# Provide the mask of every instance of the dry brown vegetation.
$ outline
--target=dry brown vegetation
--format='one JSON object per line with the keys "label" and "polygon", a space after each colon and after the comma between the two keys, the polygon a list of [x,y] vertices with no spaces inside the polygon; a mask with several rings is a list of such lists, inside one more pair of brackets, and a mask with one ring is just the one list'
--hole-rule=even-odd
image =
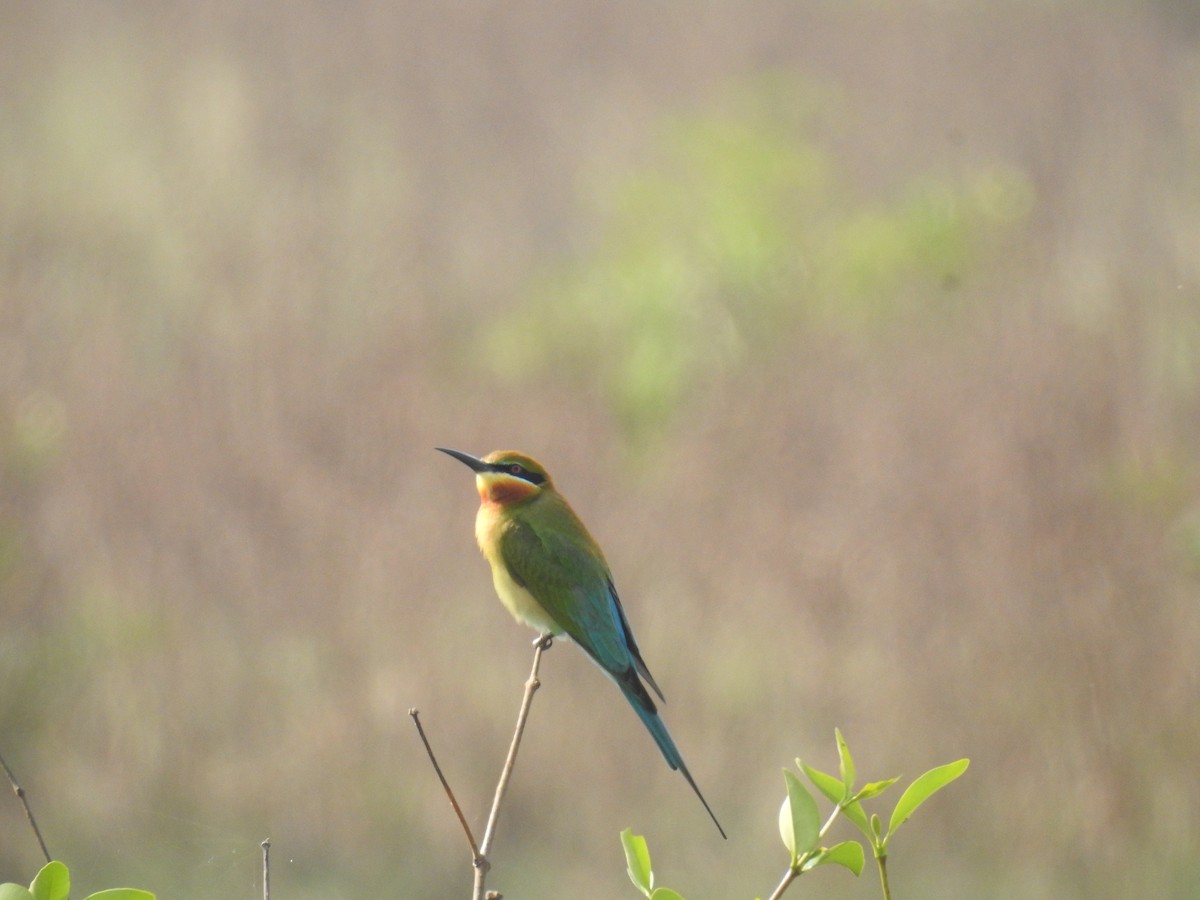
{"label": "dry brown vegetation", "polygon": [[[29,789],[52,851],[71,865],[78,891],[130,882],[171,898],[255,897],[259,840],[271,836],[278,898],[465,896],[469,856],[404,712],[416,705],[469,814],[482,820],[520,696],[532,638],[506,618],[470,539],[474,500],[467,473],[431,448],[521,448],[544,460],[607,550],[646,658],[670,701],[664,714],[731,839],[727,846],[611,688],[573,647],[549,653],[489,882],[513,897],[631,897],[617,836],[623,826],[648,835],[661,880],[697,900],[768,892],[785,864],[774,820],[793,757],[834,768],[833,727],[843,728],[864,775],[879,779],[970,756],[970,773],[923,810],[893,847],[892,882],[899,897],[1189,897],[1200,874],[1200,464],[1200,18],[1190,2],[684,4],[74,3],[9,3],[0,15],[0,747]],[[493,370],[487,338],[527,312],[546,271],[590,258],[605,227],[605,196],[652,160],[663,120],[708,109],[732,84],[767,71],[796,79],[826,98],[806,137],[835,159],[858,204],[886,203],[915,178],[951,179],[1000,165],[1028,187],[1029,207],[943,286],[953,308],[918,306],[870,328],[772,312],[772,341],[707,367],[636,440],[598,374]],[[0,802],[0,880],[28,881],[39,859],[18,807]],[[821,897],[877,897],[872,882],[820,871]],[[698,333],[729,327],[703,310]],[[531,354],[556,337],[529,331]]]}

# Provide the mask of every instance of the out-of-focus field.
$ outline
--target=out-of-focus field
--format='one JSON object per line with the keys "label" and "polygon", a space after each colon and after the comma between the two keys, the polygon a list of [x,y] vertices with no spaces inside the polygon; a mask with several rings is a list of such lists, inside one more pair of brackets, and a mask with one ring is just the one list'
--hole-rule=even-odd
{"label": "out-of-focus field", "polygon": [[[842,728],[867,779],[907,775],[968,755],[969,773],[923,809],[890,848],[898,898],[1193,897],[1200,869],[1200,15],[1192,2],[558,4],[59,2],[9,2],[0,14],[0,750],[25,784],[53,854],[71,864],[77,894],[120,883],[150,888],[166,899],[258,897],[259,841],[273,839],[272,895],[282,899],[467,896],[469,853],[405,713],[415,705],[472,822],[481,828],[528,670],[531,637],[499,607],[471,536],[475,499],[468,471],[431,448],[521,448],[543,459],[606,549],[643,652],[669,700],[664,715],[731,839],[726,845],[612,688],[574,647],[548,654],[488,882],[509,897],[633,897],[617,835],[626,825],[648,836],[659,879],[692,899],[766,896],[787,865],[775,824],[786,766],[797,757],[835,771],[833,727]],[[0,881],[30,879],[40,857],[14,797],[0,801]],[[821,869],[792,890],[799,896],[877,898],[876,877]]]}

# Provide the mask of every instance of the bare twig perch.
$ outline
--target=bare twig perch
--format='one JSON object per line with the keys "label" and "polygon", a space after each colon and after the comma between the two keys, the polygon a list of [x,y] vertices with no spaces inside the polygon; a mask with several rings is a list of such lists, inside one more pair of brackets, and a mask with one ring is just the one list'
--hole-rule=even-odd
{"label": "bare twig perch", "polygon": [[552,645],[552,635],[546,634],[539,637],[534,643],[534,654],[531,672],[526,684],[513,738],[495,792],[482,843],[478,844],[444,775],[420,723],[418,710],[413,709],[409,711],[431,761],[466,836],[471,850],[474,879],[473,900],[500,900],[501,895],[494,892],[486,892],[485,885],[490,863],[487,856],[495,836],[500,807],[506,792],[514,768],[517,755],[534,694],[540,686],[538,675],[542,653]]}
{"label": "bare twig perch", "polygon": [[24,789],[19,785],[13,773],[4,760],[0,755],[0,764],[8,778],[13,790],[20,802],[42,852],[46,862],[51,862],[51,857],[27,800]]}

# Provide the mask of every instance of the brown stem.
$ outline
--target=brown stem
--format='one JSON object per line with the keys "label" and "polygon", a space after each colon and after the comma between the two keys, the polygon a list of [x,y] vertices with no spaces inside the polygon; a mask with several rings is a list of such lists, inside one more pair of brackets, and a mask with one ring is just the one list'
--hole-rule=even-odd
{"label": "brown stem", "polygon": [[419,712],[414,708],[409,711],[430,759],[466,835],[472,852],[472,863],[474,871],[473,900],[500,900],[501,896],[498,892],[486,892],[486,876],[491,867],[487,855],[493,841],[500,808],[512,774],[534,694],[540,686],[538,675],[542,653],[552,645],[552,634],[543,634],[534,643],[534,656],[530,675],[526,683],[513,738],[497,785],[482,844],[477,845],[472,832],[432,750],[419,719]]}
{"label": "brown stem", "polygon": [[51,861],[51,857],[26,797],[24,789],[18,784],[13,773],[4,760],[0,755],[0,764],[8,778],[13,789],[23,808],[27,819],[33,831],[44,857],[47,863]]}
{"label": "brown stem", "polygon": [[449,784],[442,771],[422,726],[419,719],[419,711],[415,708],[409,708],[409,714],[415,725],[432,764],[456,815],[464,831],[471,849],[473,864],[478,867],[481,861],[481,855],[472,832]]}

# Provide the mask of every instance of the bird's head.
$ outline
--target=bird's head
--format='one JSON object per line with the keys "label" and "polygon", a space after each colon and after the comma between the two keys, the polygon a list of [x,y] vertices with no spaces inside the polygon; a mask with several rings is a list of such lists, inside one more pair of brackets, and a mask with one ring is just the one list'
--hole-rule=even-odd
{"label": "bird's head", "polygon": [[476,473],[476,485],[482,502],[504,506],[514,505],[534,498],[543,491],[554,489],[550,476],[542,465],[532,457],[516,451],[493,451],[480,459],[460,451],[438,447],[437,449],[459,460]]}

